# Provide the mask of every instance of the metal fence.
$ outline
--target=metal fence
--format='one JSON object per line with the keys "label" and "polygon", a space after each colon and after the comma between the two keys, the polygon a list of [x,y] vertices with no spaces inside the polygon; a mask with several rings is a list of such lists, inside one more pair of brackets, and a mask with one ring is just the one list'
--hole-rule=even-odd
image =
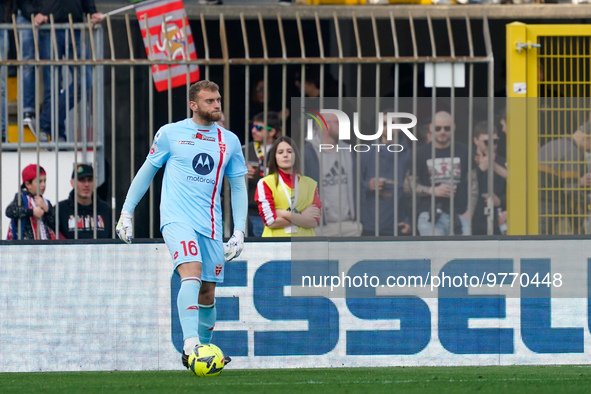
{"label": "metal fence", "polygon": [[[56,30],[65,28],[71,38],[78,31],[82,34],[81,49],[89,56],[41,59],[35,40],[35,60],[24,60],[20,49],[12,56],[2,57],[2,71],[15,70],[20,80],[25,66],[33,65],[37,76],[36,93],[39,98],[42,66],[51,68],[52,106],[57,102],[59,69],[74,67],[70,74],[75,83],[81,79],[83,93],[86,87],[75,66],[86,66],[92,71],[92,96],[73,97],[72,125],[65,142],[57,137],[57,110],[52,111],[52,138],[50,142],[25,142],[21,95],[9,118],[18,126],[18,141],[2,144],[2,157],[13,151],[19,153],[16,166],[1,169],[19,174],[22,168],[21,153],[35,151],[38,163],[45,151],[55,155],[55,175],[72,170],[72,163],[64,163],[65,151],[80,153],[69,157],[69,161],[92,162],[98,173],[94,196],[99,185],[104,183],[108,191],[105,195],[112,208],[111,226],[113,230],[130,181],[141,165],[157,129],[165,123],[191,116],[188,106],[188,87],[170,88],[161,93],[154,89],[152,70],[153,65],[198,64],[202,77],[220,83],[227,128],[236,133],[246,146],[251,142],[249,125],[254,112],[262,112],[266,123],[269,111],[290,111],[290,118],[282,115],[281,126],[284,133],[293,135],[304,147],[304,123],[299,115],[302,109],[291,106],[292,97],[299,100],[297,105],[306,106],[310,101],[305,88],[311,73],[316,74],[318,109],[326,108],[323,100],[332,97],[339,107],[347,97],[358,102],[364,97],[390,96],[392,108],[407,104],[425,126],[435,115],[443,100],[453,119],[462,129],[452,133],[452,142],[462,140],[468,147],[468,172],[472,172],[472,127],[477,120],[488,119],[490,139],[493,131],[494,60],[487,17],[461,18],[402,15],[392,12],[367,15],[361,18],[334,13],[329,16],[316,13],[301,16],[297,12],[284,18],[278,13],[275,18],[240,14],[212,16],[203,14],[189,20],[198,54],[197,60],[148,59],[137,20],[129,14],[119,18],[107,18],[101,26],[86,24],[49,25],[43,28],[54,38]],[[158,175],[147,196],[138,207],[135,216],[136,236],[150,238],[158,236],[158,196],[161,179]],[[466,73],[461,81],[443,81],[437,69],[456,65]],[[417,206],[416,183],[411,184],[410,210],[412,234],[417,235]],[[361,198],[360,159],[356,156],[356,221],[360,222]],[[0,26],[14,41],[18,49],[20,25],[14,23]],[[225,199],[226,236],[230,231],[229,199]],[[412,154],[412,168],[415,172],[417,144],[408,147]],[[257,102],[253,97],[259,81],[263,100]],[[488,227],[492,235],[493,215],[488,215]],[[395,187],[394,204],[403,198]],[[488,188],[492,190],[492,170],[489,170]],[[432,218],[437,214],[433,198],[431,206]],[[43,104],[38,97],[35,108],[39,112]],[[378,207],[375,214],[376,224],[381,220]],[[425,87],[425,77],[431,80],[431,87]],[[473,119],[473,113],[481,113],[481,119]],[[55,202],[63,193],[56,189]],[[449,213],[454,215],[453,196]],[[12,194],[17,184],[8,185]],[[9,201],[0,201],[3,209]],[[395,225],[392,234],[399,235]],[[492,212],[492,197],[488,209]],[[450,234],[455,234],[451,223]]]}
{"label": "metal fence", "polygon": [[591,189],[589,161],[589,90],[589,69],[591,65],[589,61],[591,28],[583,24],[536,24],[512,23],[507,26],[507,54],[508,118],[508,128],[521,131],[510,134],[509,143],[512,149],[511,187],[507,198],[510,205],[510,220],[515,223],[514,234],[543,235],[578,235],[589,234],[590,196]]}

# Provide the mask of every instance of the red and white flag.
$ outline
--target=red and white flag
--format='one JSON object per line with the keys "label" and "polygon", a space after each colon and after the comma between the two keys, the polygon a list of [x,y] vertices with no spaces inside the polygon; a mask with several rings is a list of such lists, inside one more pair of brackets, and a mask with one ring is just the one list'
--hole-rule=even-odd
{"label": "red and white flag", "polygon": [[[191,31],[182,0],[148,0],[135,5],[136,12],[147,54],[150,60],[157,60],[162,59],[175,60],[198,59]],[[165,65],[152,65],[152,71],[156,89],[160,92],[168,89],[169,68],[170,66],[171,87],[185,86],[187,82],[187,73],[190,73],[190,83],[196,82],[199,78],[199,69],[197,64],[187,66],[183,64],[169,66]]]}

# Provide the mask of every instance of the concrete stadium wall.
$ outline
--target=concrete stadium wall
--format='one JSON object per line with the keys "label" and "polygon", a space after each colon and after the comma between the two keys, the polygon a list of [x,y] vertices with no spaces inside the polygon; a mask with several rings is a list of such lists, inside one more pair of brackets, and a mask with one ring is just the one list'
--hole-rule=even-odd
{"label": "concrete stadium wall", "polygon": [[[590,322],[588,279],[591,263],[587,240],[470,241],[304,242],[271,242],[249,243],[239,261],[227,263],[224,282],[217,291],[218,319],[213,341],[235,360],[228,368],[258,368],[375,366],[559,364],[589,364]],[[1,243],[0,254],[0,372],[33,371],[148,370],[181,369],[180,354],[182,339],[176,312],[176,294],[179,284],[179,276],[171,273],[172,261],[164,244],[58,244],[32,245]],[[421,286],[398,288],[383,285],[388,278],[428,278]],[[304,275],[328,279],[328,288],[299,286]],[[348,275],[354,283],[346,290],[329,287]],[[470,287],[455,286],[452,280],[465,274]],[[434,286],[435,279],[450,276],[450,286]],[[520,287],[514,280],[525,280],[526,274],[529,286]],[[508,275],[503,287],[498,286],[504,272]],[[370,285],[358,285],[365,274]]]}

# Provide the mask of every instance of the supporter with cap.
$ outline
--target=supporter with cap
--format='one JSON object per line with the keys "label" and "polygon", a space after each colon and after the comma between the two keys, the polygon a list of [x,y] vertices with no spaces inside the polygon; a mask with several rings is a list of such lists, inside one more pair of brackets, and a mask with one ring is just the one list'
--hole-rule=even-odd
{"label": "supporter with cap", "polygon": [[46,172],[43,167],[31,163],[22,170],[22,179],[21,192],[16,194],[14,199],[8,206],[6,210],[6,216],[11,219],[7,239],[32,240],[41,240],[56,239],[53,229],[55,226],[55,210],[50,201],[43,197],[46,186]]}
{"label": "supporter with cap", "polygon": [[[93,167],[87,164],[78,164],[72,173],[71,184],[73,189],[67,199],[59,202],[59,227],[60,235],[68,239],[85,239],[94,238],[94,230],[96,226],[96,238],[111,238],[112,234],[111,213],[111,207],[97,196],[97,202],[96,211],[93,203],[94,179],[94,174]],[[77,204],[77,217],[75,214],[75,207],[74,202],[76,198]]]}

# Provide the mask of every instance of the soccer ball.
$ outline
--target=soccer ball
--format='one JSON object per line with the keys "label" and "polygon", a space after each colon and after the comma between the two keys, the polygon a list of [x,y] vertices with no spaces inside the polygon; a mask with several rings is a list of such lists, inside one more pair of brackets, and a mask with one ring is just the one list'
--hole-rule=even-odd
{"label": "soccer ball", "polygon": [[215,376],[220,374],[224,367],[224,355],[220,348],[213,344],[207,345],[199,345],[194,348],[188,358],[189,368],[196,376],[203,377]]}

